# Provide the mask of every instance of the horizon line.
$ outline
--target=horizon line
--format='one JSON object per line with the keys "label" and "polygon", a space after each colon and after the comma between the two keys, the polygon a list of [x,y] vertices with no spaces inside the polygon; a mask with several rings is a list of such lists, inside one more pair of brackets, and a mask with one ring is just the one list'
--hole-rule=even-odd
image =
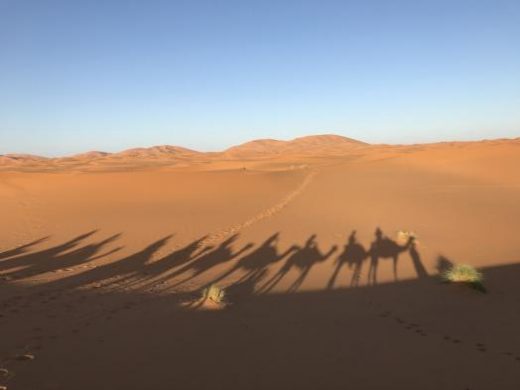
{"label": "horizon line", "polygon": [[13,156],[30,156],[51,159],[65,158],[77,156],[82,154],[95,153],[105,153],[109,155],[121,153],[137,149],[151,149],[161,147],[176,147],[203,154],[208,153],[223,153],[232,148],[240,146],[249,143],[260,141],[267,141],[290,142],[304,138],[330,136],[343,138],[357,142],[361,145],[370,146],[405,146],[428,145],[448,143],[471,143],[514,140],[520,139],[520,135],[513,137],[484,138],[480,137],[476,138],[467,138],[451,139],[419,142],[378,142],[372,143],[362,140],[345,136],[335,133],[318,133],[316,134],[309,134],[287,139],[281,138],[256,138],[230,145],[220,150],[200,150],[178,144],[169,143],[165,144],[152,144],[137,146],[132,146],[124,149],[120,149],[113,151],[109,151],[101,149],[91,149],[74,153],[54,154],[55,155],[45,154],[40,154],[29,152],[14,152],[0,153],[0,157],[4,156],[8,157]]}

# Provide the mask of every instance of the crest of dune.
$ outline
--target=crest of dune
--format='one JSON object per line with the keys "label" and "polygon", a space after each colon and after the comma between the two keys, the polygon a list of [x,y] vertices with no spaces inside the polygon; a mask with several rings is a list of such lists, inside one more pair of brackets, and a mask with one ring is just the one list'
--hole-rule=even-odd
{"label": "crest of dune", "polygon": [[[445,155],[464,148],[464,153],[454,153],[453,158],[463,161],[474,155],[476,160],[482,160],[482,171],[497,176],[504,174],[504,169],[492,169],[496,164],[491,157],[498,155],[503,159],[515,159],[517,155],[520,139],[503,139],[466,142],[443,142],[428,144],[402,145],[376,145],[337,135],[327,134],[301,137],[291,140],[259,139],[228,148],[222,152],[200,152],[183,147],[167,145],[149,147],[134,148],[115,153],[109,153],[101,151],[92,151],[65,157],[51,158],[27,154],[10,154],[0,155],[0,167],[6,170],[27,168],[31,170],[63,169],[87,167],[132,167],[156,165],[171,165],[186,166],[203,163],[220,163],[225,165],[227,161],[233,164],[241,160],[247,161],[273,159],[280,161],[298,161],[302,158],[320,157],[363,156],[370,158],[384,154],[388,157],[413,159],[416,166],[429,165],[438,170],[452,169],[452,163]],[[509,164],[507,170],[515,168],[515,164]]]}
{"label": "crest of dune", "polygon": [[223,153],[230,157],[255,157],[264,155],[283,154],[312,154],[333,153],[350,150],[368,144],[349,138],[336,135],[315,135],[296,138],[289,141],[284,141],[269,139],[251,141],[228,149]]}
{"label": "crest of dune", "polygon": [[5,155],[0,155],[0,165],[19,165],[27,163],[34,163],[43,162],[49,159],[44,157],[28,154],[7,154]]}
{"label": "crest of dune", "polygon": [[180,156],[185,156],[199,154],[196,151],[182,147],[166,145],[156,146],[148,148],[137,148],[129,149],[119,153],[114,154],[113,157],[128,158],[148,159],[150,158],[155,159],[164,157],[165,158]]}
{"label": "crest of dune", "polygon": [[111,153],[99,151],[91,151],[89,152],[73,155],[72,158],[80,160],[81,159],[88,159],[86,160],[101,158],[105,157],[110,155]]}

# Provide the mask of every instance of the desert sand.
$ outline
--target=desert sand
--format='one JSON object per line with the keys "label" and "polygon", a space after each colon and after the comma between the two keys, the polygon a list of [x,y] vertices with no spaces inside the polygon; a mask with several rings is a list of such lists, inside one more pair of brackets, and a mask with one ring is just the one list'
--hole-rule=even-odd
{"label": "desert sand", "polygon": [[[28,155],[0,155],[0,370],[0,384],[10,389],[354,389],[520,389],[520,139],[405,145],[373,145],[327,134],[288,141],[258,140],[210,154],[172,146],[134,149],[119,153],[92,152],[64,158],[44,158]],[[473,265],[483,272],[487,294],[461,285],[440,283],[439,268],[449,263]],[[221,303],[200,299],[204,288],[217,284],[226,293]]]}

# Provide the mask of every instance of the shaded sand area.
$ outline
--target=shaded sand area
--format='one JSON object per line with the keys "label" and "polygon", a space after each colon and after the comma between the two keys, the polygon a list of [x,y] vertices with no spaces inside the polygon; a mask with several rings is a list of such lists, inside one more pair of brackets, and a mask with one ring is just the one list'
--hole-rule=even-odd
{"label": "shaded sand area", "polygon": [[[520,389],[520,141],[513,140],[405,146],[368,145],[335,138],[311,137],[298,142],[258,141],[215,154],[174,149],[135,150],[125,155],[86,154],[66,161],[4,158],[0,171],[0,367],[0,384],[10,389],[427,389]],[[477,266],[484,274],[485,294],[463,286],[440,284],[438,270],[453,262]],[[201,291],[213,283],[223,288],[226,295],[221,305],[200,301]],[[402,232],[414,232],[415,241]]]}

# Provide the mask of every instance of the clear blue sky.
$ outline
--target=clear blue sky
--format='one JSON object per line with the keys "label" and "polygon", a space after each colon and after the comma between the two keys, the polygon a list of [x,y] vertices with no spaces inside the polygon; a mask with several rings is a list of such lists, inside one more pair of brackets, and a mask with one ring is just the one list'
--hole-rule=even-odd
{"label": "clear blue sky", "polygon": [[371,142],[409,143],[453,139],[472,139],[520,136],[520,0],[314,0],[188,0],[184,1],[166,0],[0,0],[0,153],[25,152],[47,155],[59,155],[95,149],[115,151],[130,147],[163,144],[181,145],[202,150],[216,150],[254,138],[288,138],[315,133],[337,133]]}

